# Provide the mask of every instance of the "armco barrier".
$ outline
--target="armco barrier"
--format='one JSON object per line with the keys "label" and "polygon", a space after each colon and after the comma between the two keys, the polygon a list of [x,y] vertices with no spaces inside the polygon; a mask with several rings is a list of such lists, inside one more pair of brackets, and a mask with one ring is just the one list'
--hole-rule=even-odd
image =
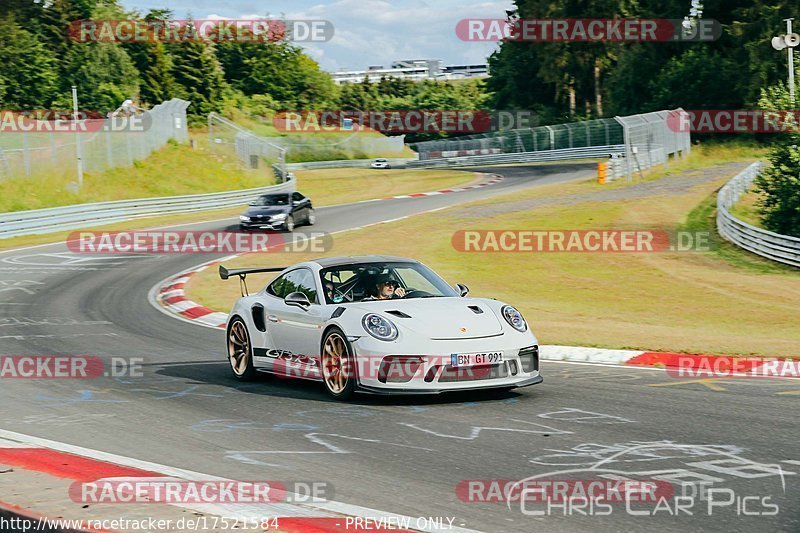
{"label": "armco barrier", "polygon": [[[371,159],[335,160],[327,161],[315,161],[291,163],[287,163],[286,167],[288,171],[299,170],[329,169],[331,168],[369,168],[371,164],[375,161],[375,157]],[[415,159],[407,158],[388,158],[387,161],[392,168],[404,167],[410,162],[415,161]]]}
{"label": "armco barrier", "polygon": [[433,168],[501,164],[527,162],[542,162],[584,159],[608,158],[616,154],[625,154],[625,145],[609,145],[580,148],[573,148],[532,152],[524,152],[443,158],[413,161],[407,164],[407,168]]}
{"label": "armco barrier", "polygon": [[169,197],[114,201],[6,213],[0,214],[0,239],[23,235],[42,234],[119,222],[142,217],[163,215],[232,207],[243,205],[261,194],[272,192],[294,192],[296,184],[294,179],[277,185],[236,191]]}
{"label": "armco barrier", "polygon": [[765,230],[751,225],[734,217],[729,210],[749,188],[763,167],[762,162],[756,162],[732,179],[719,191],[717,199],[717,226],[719,234],[725,239],[740,247],[753,253],[777,262],[800,268],[800,238],[783,235]]}

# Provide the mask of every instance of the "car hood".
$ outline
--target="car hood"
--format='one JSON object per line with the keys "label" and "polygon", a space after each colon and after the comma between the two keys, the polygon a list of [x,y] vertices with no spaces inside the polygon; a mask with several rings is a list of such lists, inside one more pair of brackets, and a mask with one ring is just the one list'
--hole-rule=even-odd
{"label": "car hood", "polygon": [[409,330],[425,338],[436,340],[468,339],[492,336],[502,334],[504,325],[485,300],[479,299],[455,297],[438,297],[434,298],[395,299],[384,301],[365,302],[356,305],[357,312],[365,314],[371,312],[378,313],[389,319],[403,330]]}
{"label": "car hood", "polygon": [[259,216],[274,215],[289,212],[289,206],[252,206],[246,211],[245,215],[250,216]]}

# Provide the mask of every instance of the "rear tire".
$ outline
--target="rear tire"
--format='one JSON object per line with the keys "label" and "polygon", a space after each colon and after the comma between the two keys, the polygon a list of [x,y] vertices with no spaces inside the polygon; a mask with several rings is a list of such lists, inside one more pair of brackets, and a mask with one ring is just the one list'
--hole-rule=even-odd
{"label": "rear tire", "polygon": [[357,371],[355,363],[355,357],[351,346],[343,332],[337,328],[333,328],[325,334],[322,343],[321,356],[320,361],[323,384],[327,393],[333,398],[340,401],[348,400],[355,392],[357,381]]}
{"label": "rear tire", "polygon": [[256,378],[257,372],[253,364],[252,355],[252,345],[247,327],[245,323],[240,317],[236,317],[231,322],[227,330],[228,358],[231,369],[235,378],[241,381],[251,381]]}
{"label": "rear tire", "polygon": [[311,208],[308,213],[307,219],[307,223],[309,226],[313,226],[316,222],[316,216],[313,208]]}

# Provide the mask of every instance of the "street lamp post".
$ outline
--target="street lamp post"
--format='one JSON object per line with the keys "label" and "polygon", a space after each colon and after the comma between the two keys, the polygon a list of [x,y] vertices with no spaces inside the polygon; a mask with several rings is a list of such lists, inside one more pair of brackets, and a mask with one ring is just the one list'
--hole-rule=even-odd
{"label": "street lamp post", "polygon": [[[798,44],[790,45],[787,39],[788,55],[789,81],[790,100],[793,104],[795,100],[794,64],[794,59],[793,54],[794,48]],[[792,31],[792,18],[785,19],[787,26],[787,37],[788,38],[794,35]],[[792,40],[796,43],[796,37]]]}
{"label": "street lamp post", "polygon": [[75,127],[76,141],[77,174],[78,183],[77,184],[79,191],[83,185],[83,173],[84,173],[81,141],[80,134],[80,129],[78,125],[79,116],[78,105],[77,87],[72,85],[73,111],[73,126]]}
{"label": "street lamp post", "polygon": [[795,101],[794,61],[794,48],[800,45],[800,35],[792,31],[792,24],[793,18],[784,19],[787,24],[787,35],[776,36],[772,38],[772,45],[774,49],[780,51],[784,49],[788,49],[788,68],[789,90],[790,100],[793,105]]}

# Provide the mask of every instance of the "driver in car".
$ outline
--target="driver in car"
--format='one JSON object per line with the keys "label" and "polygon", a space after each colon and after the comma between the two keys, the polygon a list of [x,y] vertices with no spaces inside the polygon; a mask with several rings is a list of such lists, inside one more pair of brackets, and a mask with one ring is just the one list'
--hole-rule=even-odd
{"label": "driver in car", "polygon": [[385,300],[405,297],[406,293],[405,289],[399,286],[399,284],[397,280],[391,278],[390,274],[382,274],[377,280],[375,285],[376,289],[372,296],[366,298],[363,300]]}

